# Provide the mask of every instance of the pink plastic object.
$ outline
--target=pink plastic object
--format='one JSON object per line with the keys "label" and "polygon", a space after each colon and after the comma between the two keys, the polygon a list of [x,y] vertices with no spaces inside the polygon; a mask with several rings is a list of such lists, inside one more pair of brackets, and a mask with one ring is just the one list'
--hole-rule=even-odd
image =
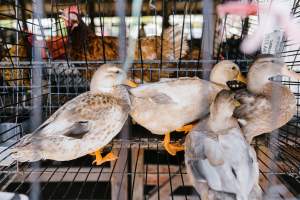
{"label": "pink plastic object", "polygon": [[252,35],[248,35],[243,41],[241,45],[241,50],[246,53],[253,53],[260,48],[262,42],[265,35],[272,32],[279,27],[283,30],[285,34],[288,39],[292,40],[296,43],[300,43],[300,28],[299,24],[295,23],[294,17],[290,15],[290,10],[286,4],[282,4],[274,2],[268,6],[259,6],[256,4],[251,4],[236,2],[229,2],[222,5],[217,5],[217,11],[218,15],[222,17],[226,14],[231,14],[238,15],[244,17],[251,15],[257,15],[258,11],[263,14],[260,17],[259,24],[257,28]]}
{"label": "pink plastic object", "polygon": [[237,2],[227,2],[229,3],[222,4],[217,6],[217,12],[220,17],[225,16],[225,14],[231,14],[238,15],[244,17],[251,15],[257,15],[258,9],[258,5],[254,3],[250,4],[241,3]]}

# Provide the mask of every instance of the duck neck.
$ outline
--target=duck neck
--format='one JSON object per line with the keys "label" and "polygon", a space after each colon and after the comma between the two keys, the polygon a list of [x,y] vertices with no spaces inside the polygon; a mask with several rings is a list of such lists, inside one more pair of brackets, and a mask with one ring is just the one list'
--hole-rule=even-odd
{"label": "duck neck", "polygon": [[277,75],[272,72],[272,69],[267,68],[263,68],[259,70],[254,67],[256,66],[253,66],[253,70],[251,67],[247,77],[247,89],[251,92],[255,94],[264,94],[264,90],[266,86],[273,82],[269,80],[271,76],[272,77]]}
{"label": "duck neck", "polygon": [[125,99],[123,98],[128,99],[128,92],[126,88],[122,85],[116,85],[118,86],[106,87],[99,87],[95,88],[91,87],[90,92],[95,94],[99,94],[99,93],[113,96],[118,98]]}
{"label": "duck neck", "polygon": [[[272,98],[272,102],[277,101],[283,101],[281,100],[287,101],[289,96],[293,95],[289,89],[285,86],[279,83],[270,81],[269,83],[265,84],[261,92],[265,97]],[[277,105],[279,105],[278,103]]]}
{"label": "duck neck", "polygon": [[235,124],[235,119],[231,116],[233,115],[227,116],[225,116],[219,113],[220,114],[215,114],[212,112],[209,117],[208,122],[208,126],[211,131],[215,133],[228,129],[234,126]]}
{"label": "duck neck", "polygon": [[271,82],[268,78],[262,79],[258,78],[256,79],[252,78],[254,79],[248,78],[249,82],[247,84],[247,89],[251,92],[255,94],[262,95],[268,97],[272,95],[272,93],[276,92],[280,92],[286,88],[285,86],[279,83],[272,81]]}
{"label": "duck neck", "polygon": [[103,93],[110,94],[114,93],[115,88],[113,87],[93,87],[91,84],[90,89],[90,91],[93,93]]}
{"label": "duck neck", "polygon": [[224,89],[229,89],[225,83],[225,85],[221,83],[217,82],[211,80],[210,82],[211,82],[216,85],[216,86],[221,88]]}

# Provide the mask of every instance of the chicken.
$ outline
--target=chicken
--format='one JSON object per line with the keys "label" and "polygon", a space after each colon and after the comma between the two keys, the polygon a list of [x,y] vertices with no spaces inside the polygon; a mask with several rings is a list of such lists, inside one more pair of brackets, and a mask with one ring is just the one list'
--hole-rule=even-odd
{"label": "chicken", "polygon": [[[119,57],[119,40],[117,37],[107,36],[99,37],[80,19],[78,8],[74,5],[63,10],[60,17],[63,18],[68,29],[69,35],[69,41],[67,51],[68,56],[73,60],[82,61],[117,60]],[[172,61],[185,56],[188,49],[187,41],[185,36],[181,37],[181,28],[175,25],[173,33],[173,26],[165,30],[162,37],[157,36],[145,37],[140,38],[137,42],[134,52],[134,60],[144,59],[145,60],[150,60],[161,59],[167,61]],[[142,73],[146,76],[142,77],[147,81],[153,80],[157,80],[161,77],[169,77],[170,73],[164,72],[152,71],[150,77],[150,71],[146,71],[151,66],[148,64],[143,64],[143,68],[147,69]],[[140,77],[140,72],[135,72],[135,76]],[[151,67],[159,67],[159,64],[155,64]]]}
{"label": "chicken", "polygon": [[52,89],[58,88],[62,92],[63,92],[65,88],[67,91],[73,90],[77,91],[74,93],[78,93],[80,90],[78,91],[79,88],[83,89],[82,93],[83,92],[89,87],[89,81],[84,77],[82,77],[80,72],[77,67],[73,64],[63,63],[53,63],[49,69],[47,70],[50,75],[51,84],[57,86]]}
{"label": "chicken", "polygon": [[261,199],[261,193],[258,184],[259,170],[255,151],[246,141],[243,135],[236,119],[232,117],[234,109],[240,104],[234,98],[234,92],[223,90],[218,93],[210,107],[210,115],[200,121],[192,130],[186,139],[186,149],[185,160],[188,172],[194,186],[201,196],[201,200],[249,200],[256,200]]}
{"label": "chicken", "polygon": [[17,65],[17,58],[19,58],[19,61],[24,61],[31,60],[31,50],[32,46],[31,39],[32,35],[27,33],[28,34],[21,35],[21,37],[19,40],[17,45],[13,45],[10,49],[6,49],[6,47],[2,47],[4,51],[1,56],[2,57],[1,61],[4,62],[10,63],[3,66],[4,68],[3,70],[0,70],[0,76],[3,80],[6,85],[15,87],[18,86],[22,86],[29,87],[30,85],[30,71],[29,66],[24,65],[18,66]]}
{"label": "chicken", "polygon": [[58,36],[54,36],[51,38],[47,39],[45,45],[42,46],[44,46],[46,45],[47,50],[44,47],[42,50],[42,58],[46,59],[48,58],[47,51],[48,50],[52,59],[55,60],[61,59],[65,59],[65,49],[64,45],[68,44],[67,43],[67,37]]}
{"label": "chicken", "polygon": [[28,89],[30,89],[31,78],[30,71],[31,65],[17,65],[17,58],[19,58],[19,61],[31,61],[32,57],[31,54],[33,46],[37,46],[37,48],[41,48],[41,56],[44,60],[48,58],[48,52],[53,60],[65,58],[65,50],[63,47],[63,40],[66,44],[66,38],[61,36],[53,37],[44,41],[37,41],[35,45],[33,45],[33,34],[25,30],[24,34],[20,34],[20,38],[17,44],[13,45],[9,50],[5,50],[4,44],[1,48],[1,52],[0,59],[2,62],[6,62],[11,63],[4,66],[5,70],[0,70],[0,77],[3,78],[6,85],[14,87],[19,86],[24,86]]}

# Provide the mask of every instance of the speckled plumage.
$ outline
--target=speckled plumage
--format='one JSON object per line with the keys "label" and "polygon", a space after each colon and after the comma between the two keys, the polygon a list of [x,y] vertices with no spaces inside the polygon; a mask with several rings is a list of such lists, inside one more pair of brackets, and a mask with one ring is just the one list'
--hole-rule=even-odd
{"label": "speckled plumage", "polygon": [[[83,93],[65,104],[60,108],[36,130],[31,134],[24,136],[14,149],[12,156],[19,161],[23,162],[28,161],[35,161],[43,159],[48,159],[60,161],[71,160],[80,157],[97,150],[107,144],[118,134],[126,120],[130,109],[130,102],[129,95],[125,86],[119,85],[115,85],[111,87],[99,87],[91,85],[91,91]],[[110,70],[117,68],[106,65],[106,69],[111,68]],[[104,88],[109,91],[103,92],[97,91]],[[105,85],[107,81],[99,78],[104,82]],[[96,78],[94,84],[98,84]]]}
{"label": "speckled plumage", "polygon": [[246,90],[237,91],[235,97],[241,104],[234,112],[234,116],[239,119],[243,132],[249,143],[256,136],[265,133],[270,132],[284,125],[292,118],[296,111],[296,99],[293,93],[289,89],[289,88],[281,84],[269,80],[269,78],[282,74],[281,70],[285,69],[284,63],[280,59],[273,57],[258,58],[251,67],[248,74],[248,85]]}

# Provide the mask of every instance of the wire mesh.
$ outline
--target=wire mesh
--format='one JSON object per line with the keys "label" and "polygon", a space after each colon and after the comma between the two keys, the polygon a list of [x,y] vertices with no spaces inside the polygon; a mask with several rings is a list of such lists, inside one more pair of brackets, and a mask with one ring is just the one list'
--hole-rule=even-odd
{"label": "wire mesh", "polygon": [[[45,15],[36,17],[33,11],[36,2],[1,0],[0,13],[0,69],[1,73],[0,92],[0,163],[9,158],[10,150],[22,136],[32,130],[30,118],[34,107],[34,99],[41,100],[42,121],[48,117],[68,100],[88,90],[91,75],[101,63],[123,63],[121,56],[109,57],[106,52],[110,50],[105,44],[107,38],[119,36],[121,30],[126,32],[125,37],[132,33],[128,30],[134,26],[138,30],[134,36],[137,38],[136,55],[127,75],[138,82],[152,82],[167,77],[196,76],[203,78],[210,70],[209,66],[223,59],[231,59],[240,66],[243,72],[247,72],[249,66],[256,54],[248,56],[239,51],[240,42],[247,34],[251,34],[259,20],[251,17],[236,21],[230,16],[215,21],[216,29],[207,29],[208,24],[215,16],[214,12],[204,12],[203,1],[188,0],[180,1],[170,0],[144,1],[137,24],[131,23],[131,1],[126,3],[123,21],[118,16],[115,2],[101,0],[87,1],[67,1],[57,0],[45,1]],[[128,139],[116,139],[107,147],[120,157],[117,161],[101,166],[92,166],[92,158],[88,156],[67,162],[42,161],[37,168],[33,167],[36,163],[11,163],[7,166],[0,166],[0,185],[2,191],[30,194],[34,187],[33,183],[40,183],[40,198],[49,199],[199,199],[198,195],[192,187],[185,170],[183,153],[174,157],[168,155],[162,148],[160,136],[154,136],[138,125],[131,125]],[[259,137],[254,144],[257,152],[260,168],[260,185],[265,193],[269,192],[271,187],[280,186],[275,198],[286,199],[299,196],[300,171],[299,144],[299,111],[287,125],[281,128],[275,141],[267,136]],[[59,17],[60,10],[73,5],[77,5],[84,21],[100,42],[99,58],[93,59],[89,56],[87,40],[82,36],[83,45],[82,55],[75,57],[70,50],[72,46],[68,29]],[[176,23],[182,25],[179,40],[173,42],[173,47],[179,42],[179,58],[166,59],[163,54],[164,31],[170,26],[174,31]],[[281,55],[292,69],[298,71],[298,59],[299,46],[284,40]],[[143,52],[143,37],[154,37],[155,56],[151,57]],[[297,110],[299,103],[299,83],[286,79],[281,81],[292,90],[297,99]],[[39,87],[34,83],[33,76],[36,70],[41,70],[41,81]],[[298,18],[299,1],[295,1],[291,12]],[[187,38],[189,48],[185,54],[182,49],[184,38]],[[33,93],[35,88],[39,88],[38,96]],[[210,52],[206,45],[214,45]],[[34,54],[32,49],[38,50]]]}

